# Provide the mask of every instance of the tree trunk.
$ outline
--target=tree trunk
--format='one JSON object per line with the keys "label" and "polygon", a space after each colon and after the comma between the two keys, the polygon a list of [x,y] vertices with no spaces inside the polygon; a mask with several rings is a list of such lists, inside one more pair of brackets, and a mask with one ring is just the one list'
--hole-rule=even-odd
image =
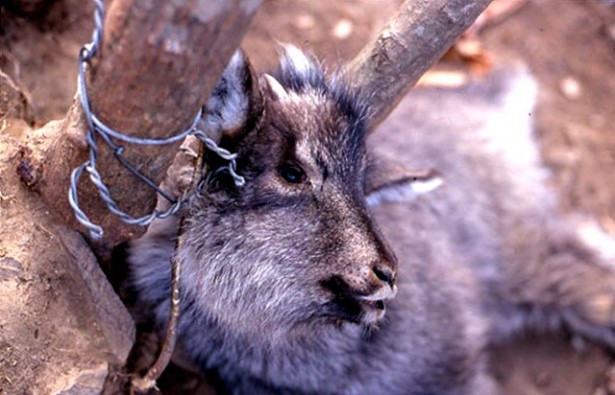
{"label": "tree trunk", "polygon": [[[92,62],[88,75],[88,92],[93,113],[109,126],[128,135],[145,138],[164,138],[172,136],[189,127],[201,107],[208,98],[226,64],[239,44],[261,0],[179,0],[171,2],[156,2],[149,0],[114,0],[104,21],[104,36],[101,49]],[[26,158],[33,164],[29,168],[34,172],[35,184],[50,207],[56,209],[65,220],[83,230],[76,222],[67,203],[70,172],[87,159],[88,152],[85,142],[86,125],[79,101],[75,100],[63,122],[52,122],[30,136],[30,144],[36,150]],[[136,217],[153,211],[157,194],[118,163],[109,149],[99,141],[100,154],[97,167],[112,196],[123,210]],[[79,186],[79,200],[81,206],[91,219],[105,230],[104,239],[93,243],[98,253],[104,253],[121,242],[137,236],[145,230],[141,227],[126,225],[107,209],[85,173]],[[127,145],[123,156],[158,184],[162,179],[177,150],[179,143],[157,146]]]}

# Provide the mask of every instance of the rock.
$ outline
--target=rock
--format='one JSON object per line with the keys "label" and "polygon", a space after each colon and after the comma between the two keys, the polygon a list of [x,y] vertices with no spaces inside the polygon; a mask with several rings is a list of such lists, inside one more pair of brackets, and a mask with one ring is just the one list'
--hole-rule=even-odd
{"label": "rock", "polygon": [[[19,184],[16,168],[19,161],[20,130],[8,130],[0,134],[0,215],[2,225],[0,231],[0,394],[101,394],[107,373],[124,364],[133,342],[135,330],[132,320],[100,269],[97,261],[82,237],[75,231],[65,228],[37,194]],[[7,128],[28,128],[25,124],[8,120]]]}
{"label": "rock", "polygon": [[90,369],[81,370],[73,369],[58,378],[55,383],[56,387],[51,387],[50,395],[99,395],[103,386],[108,373],[108,366],[105,362]]}
{"label": "rock", "polygon": [[133,320],[105,276],[92,252],[81,235],[74,231],[58,226],[56,232],[62,244],[71,255],[76,266],[85,283],[89,298],[93,306],[98,320],[97,323],[100,327],[106,339],[109,350],[116,359],[112,362],[123,363],[127,358],[135,338],[135,328]]}
{"label": "rock", "polygon": [[24,119],[27,123],[32,124],[34,120],[33,112],[31,108],[28,100],[25,94],[11,78],[1,70],[0,73],[0,85],[2,88],[0,91],[0,120],[11,119]]}

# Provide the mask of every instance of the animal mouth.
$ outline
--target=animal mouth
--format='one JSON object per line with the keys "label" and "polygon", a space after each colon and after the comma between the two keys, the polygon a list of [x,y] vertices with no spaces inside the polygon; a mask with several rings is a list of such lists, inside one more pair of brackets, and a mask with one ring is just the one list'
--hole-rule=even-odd
{"label": "animal mouth", "polygon": [[361,325],[366,325],[370,326],[379,322],[384,317],[386,310],[385,302],[382,300],[366,300],[353,297],[341,297],[337,296],[330,304],[331,309],[330,311],[331,317],[335,320],[341,319],[353,323]]}
{"label": "animal mouth", "polygon": [[363,291],[359,291],[351,288],[345,281],[338,277],[334,277],[321,284],[335,295],[333,301],[329,304],[332,309],[330,311],[335,317],[359,324],[364,324],[371,325],[376,323],[384,317],[386,309],[385,301],[395,296],[397,289],[397,285],[387,286],[383,286],[374,292],[367,294]]}
{"label": "animal mouth", "polygon": [[369,301],[355,299],[353,300],[357,307],[358,313],[354,316],[354,320],[349,320],[363,326],[372,327],[376,325],[382,321],[384,317],[386,312],[386,308],[384,300],[373,301]]}
{"label": "animal mouth", "polygon": [[372,301],[366,300],[360,300],[360,303],[365,307],[377,310],[385,310],[385,305],[383,300]]}
{"label": "animal mouth", "polygon": [[386,310],[385,304],[383,300],[370,301],[366,300],[360,300],[359,303],[362,307],[362,313],[360,319],[361,322],[365,324],[372,325],[382,320],[385,314]]}
{"label": "animal mouth", "polygon": [[375,292],[368,295],[357,294],[356,298],[362,301],[373,302],[381,301],[382,302],[385,300],[392,299],[397,294],[397,288],[396,284],[391,286],[384,286],[379,289]]}
{"label": "animal mouth", "polygon": [[356,296],[355,299],[361,307],[362,312],[361,317],[361,322],[368,324],[374,324],[381,320],[384,316],[386,311],[385,301],[394,297],[397,291],[397,287],[394,286],[388,289],[384,288],[374,294],[363,296]]}

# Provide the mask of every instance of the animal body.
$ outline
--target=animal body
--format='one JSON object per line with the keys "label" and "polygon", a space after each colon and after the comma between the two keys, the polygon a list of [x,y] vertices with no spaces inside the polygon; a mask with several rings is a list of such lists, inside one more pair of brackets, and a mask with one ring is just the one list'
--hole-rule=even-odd
{"label": "animal body", "polygon": [[[343,75],[327,77],[312,59],[293,47],[287,47],[277,74],[256,77],[241,52],[235,55],[206,107],[206,131],[221,134],[221,145],[238,155],[237,171],[247,180],[244,186],[236,187],[223,162],[210,152],[205,159],[209,170],[192,197],[181,227],[178,217],[157,222],[129,248],[130,282],[138,296],[139,309],[164,329],[168,318],[171,256],[182,262],[179,346],[181,353],[203,369],[216,371],[226,392],[239,394],[497,394],[499,390],[485,368],[484,347],[527,327],[564,328],[615,349],[615,279],[613,257],[590,247],[579,234],[579,223],[558,213],[556,200],[545,185],[545,175],[529,131],[536,85],[525,71],[503,72],[483,82],[444,94],[436,90],[415,92],[405,99],[387,122],[367,140],[366,117],[369,102],[348,89]],[[178,233],[182,238],[181,248],[174,250]],[[408,167],[438,170],[417,172]]]}

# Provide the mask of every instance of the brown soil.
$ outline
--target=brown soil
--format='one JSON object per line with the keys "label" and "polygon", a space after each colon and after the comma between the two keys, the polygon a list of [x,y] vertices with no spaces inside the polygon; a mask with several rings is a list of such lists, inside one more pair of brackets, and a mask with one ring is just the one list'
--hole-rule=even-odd
{"label": "brown soil", "polygon": [[[553,183],[560,193],[564,210],[584,212],[597,218],[606,230],[615,235],[615,90],[615,8],[606,1],[549,1],[531,0],[517,12],[483,29],[479,36],[489,56],[496,62],[506,58],[519,58],[526,62],[541,84],[536,118],[537,134],[545,161],[553,174]],[[76,55],[81,45],[89,39],[92,26],[91,5],[78,0],[56,0],[41,13],[22,13],[10,5],[20,1],[10,1],[0,7],[1,68],[26,92],[35,126],[63,117],[72,100],[76,85]],[[400,1],[312,1],[272,0],[265,3],[243,44],[257,69],[271,68],[275,62],[275,40],[294,43],[311,51],[332,66],[354,56],[367,40],[374,35]],[[604,394],[609,360],[599,348],[591,345],[573,346],[568,339],[532,336],[493,352],[497,375],[505,384],[510,394]],[[49,284],[45,295],[29,294],[27,285],[15,286],[13,297],[25,297],[32,308],[22,311],[2,312],[0,324],[18,319],[31,334],[33,344],[44,340],[47,332],[59,330],[57,323],[36,318],[56,292],[71,288],[74,278],[58,275],[52,267],[40,269],[41,279]],[[12,345],[1,343],[0,348],[0,395],[5,384],[14,380],[29,381],[44,361],[16,353]],[[10,196],[18,196],[16,177],[4,177],[14,173],[14,155],[5,151],[0,166],[0,205],[4,215],[17,216],[10,208]],[[13,289],[4,285],[3,279],[23,270],[4,258],[8,252],[0,250],[0,295]],[[12,241],[17,231],[3,225],[0,229],[0,240]],[[4,123],[0,134],[21,127]],[[16,144],[6,143],[1,150],[16,149]],[[33,235],[44,238],[45,232],[39,229]],[[15,130],[11,139],[18,138],[21,132]],[[22,314],[17,319],[4,314]]]}

